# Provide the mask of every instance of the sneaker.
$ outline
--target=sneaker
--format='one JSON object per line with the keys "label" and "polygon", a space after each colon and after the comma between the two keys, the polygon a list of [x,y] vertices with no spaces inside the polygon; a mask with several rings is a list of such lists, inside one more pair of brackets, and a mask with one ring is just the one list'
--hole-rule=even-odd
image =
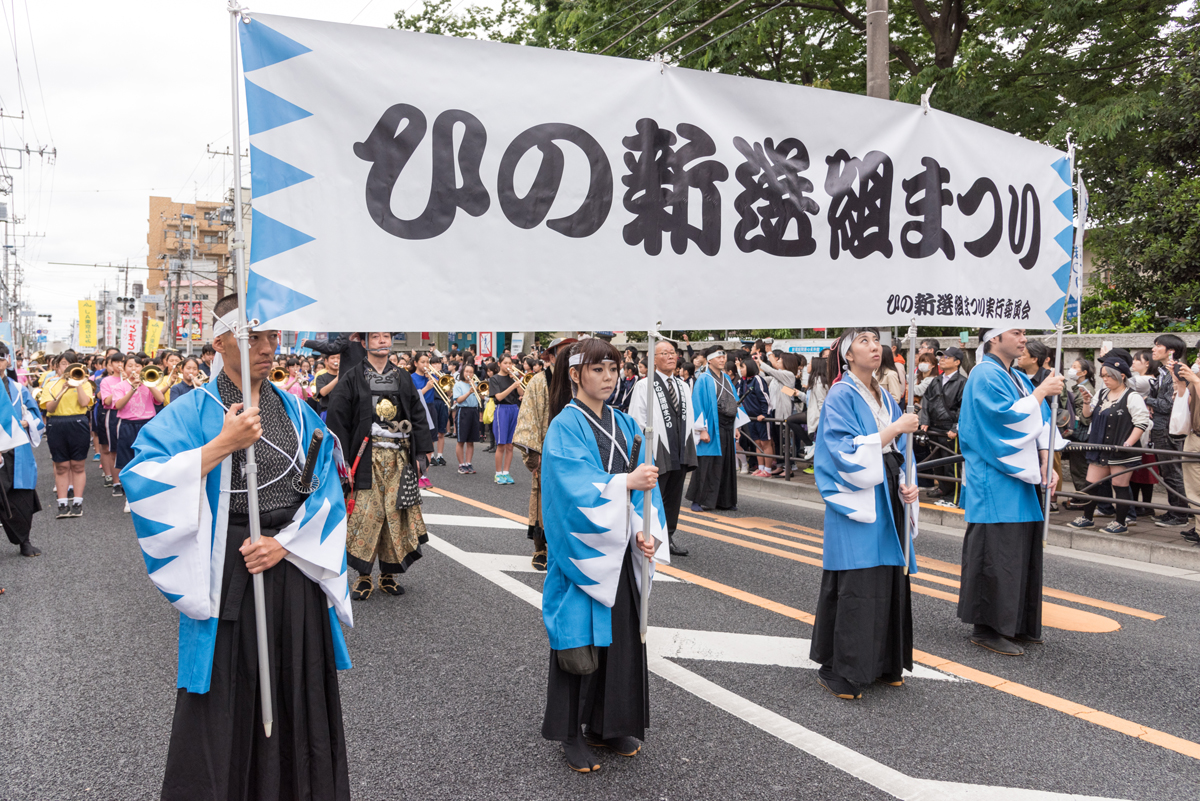
{"label": "sneaker", "polygon": [[65,504],[59,504],[56,519],[63,519],[72,517],[69,505]]}
{"label": "sneaker", "polygon": [[476,474],[472,464],[468,463],[466,466],[466,470],[467,474],[471,474],[472,475]]}
{"label": "sneaker", "polygon": [[1127,535],[1129,532],[1127,527],[1114,520],[1102,529],[1100,530],[1105,533],[1121,535]]}
{"label": "sneaker", "polygon": [[436,458],[438,466],[447,466],[447,462],[445,458],[442,454],[437,454]]}
{"label": "sneaker", "polygon": [[503,484],[505,483],[502,476],[502,473],[496,471],[494,478],[494,483],[498,484]]}
{"label": "sneaker", "polygon": [[1080,529],[1094,528],[1095,524],[1092,519],[1081,516],[1067,524],[1067,525],[1073,528]]}
{"label": "sneaker", "polygon": [[104,487],[112,489],[114,485],[114,479],[110,476],[105,476],[103,482]]}
{"label": "sneaker", "polygon": [[508,472],[503,473],[503,483],[507,485],[515,485],[515,481]]}
{"label": "sneaker", "polygon": [[92,460],[94,462],[100,462],[101,458],[99,453],[95,453]]}
{"label": "sneaker", "polygon": [[815,446],[806,446],[801,458],[802,461],[812,461],[815,451]]}
{"label": "sneaker", "polygon": [[421,477],[418,482],[419,488],[426,489],[433,487],[431,481],[428,477]]}
{"label": "sneaker", "polygon": [[1164,516],[1164,519],[1156,519],[1155,524],[1156,526],[1160,527],[1183,528],[1188,522],[1184,517]]}
{"label": "sneaker", "polygon": [[1182,538],[1187,541],[1194,544],[1200,544],[1200,535],[1195,528],[1191,528],[1180,533]]}
{"label": "sneaker", "polygon": [[1095,516],[1108,518],[1111,517],[1115,517],[1115,508],[1110,505],[1106,506],[1098,506],[1095,512]]}
{"label": "sneaker", "polygon": [[457,474],[464,475],[468,474],[468,470],[467,470],[465,465],[460,464],[457,470]]}
{"label": "sneaker", "polygon": [[76,502],[71,505],[71,517],[78,518],[83,516],[83,506],[82,499],[77,499]]}
{"label": "sneaker", "polygon": [[123,487],[120,483],[114,483],[112,490],[112,497],[121,497],[125,495]]}
{"label": "sneaker", "polygon": [[128,500],[125,501],[123,512],[127,514],[131,513],[131,508]]}
{"label": "sneaker", "polygon": [[805,474],[809,475],[813,475],[815,471],[813,467],[807,467],[809,468],[805,468],[802,472]]}

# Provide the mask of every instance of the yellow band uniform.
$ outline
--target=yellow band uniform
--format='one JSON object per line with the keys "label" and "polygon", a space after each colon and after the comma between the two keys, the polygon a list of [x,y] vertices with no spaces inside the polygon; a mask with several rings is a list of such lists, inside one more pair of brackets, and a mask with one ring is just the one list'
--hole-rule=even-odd
{"label": "yellow band uniform", "polygon": [[[68,375],[59,376],[48,374],[41,383],[37,399],[40,407],[47,411],[47,416],[62,416],[85,415],[95,402],[94,391],[90,382],[85,380],[80,386],[88,398],[86,406],[80,404],[77,388],[68,386]],[[62,396],[54,410],[48,410],[49,403],[62,392]]]}

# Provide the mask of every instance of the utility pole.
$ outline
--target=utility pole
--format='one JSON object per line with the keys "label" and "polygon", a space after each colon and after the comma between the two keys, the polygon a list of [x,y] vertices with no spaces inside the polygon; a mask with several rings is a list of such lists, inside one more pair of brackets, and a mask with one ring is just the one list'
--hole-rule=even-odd
{"label": "utility pole", "polygon": [[889,76],[889,43],[888,0],[866,0],[866,27],[867,62],[866,93],[868,97],[890,99]]}

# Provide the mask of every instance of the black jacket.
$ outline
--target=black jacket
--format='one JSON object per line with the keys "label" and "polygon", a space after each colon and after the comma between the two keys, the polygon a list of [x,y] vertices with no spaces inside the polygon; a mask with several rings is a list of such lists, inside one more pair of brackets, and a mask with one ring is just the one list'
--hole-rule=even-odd
{"label": "black jacket", "polygon": [[949,431],[955,429],[958,423],[963,393],[966,381],[961,372],[957,372],[943,384],[943,378],[937,375],[925,390],[919,415],[919,423],[939,431]]}
{"label": "black jacket", "polygon": [[[371,425],[374,415],[364,367],[362,362],[338,369],[341,379],[329,399],[326,423],[331,432],[338,437],[348,467],[352,467],[364,439],[368,440],[354,478],[354,489],[370,489],[372,485],[372,445],[369,440]],[[416,447],[412,455],[427,454],[434,449],[425,409],[409,374],[406,370],[399,370],[400,393],[397,420],[408,419],[412,425],[411,438]]]}

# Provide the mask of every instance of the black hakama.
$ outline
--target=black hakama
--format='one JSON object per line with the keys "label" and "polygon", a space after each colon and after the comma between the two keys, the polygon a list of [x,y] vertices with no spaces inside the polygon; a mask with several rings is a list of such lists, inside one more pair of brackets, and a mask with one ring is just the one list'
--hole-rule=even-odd
{"label": "black hakama", "polygon": [[697,503],[705,509],[731,509],[737,506],[737,484],[736,437],[732,422],[728,428],[722,423],[719,428],[720,456],[697,456],[698,465],[691,477],[686,496],[690,502]]}
{"label": "black hakama", "polygon": [[[267,603],[274,727],[269,740],[264,734],[257,677],[258,661],[254,598],[251,579],[239,547],[250,534],[246,515],[230,514],[219,619],[210,689],[202,695],[179,688],[161,798],[216,801],[350,800],[347,757],[328,605],[322,588],[285,559],[263,573]],[[262,514],[263,535],[273,535],[293,518],[295,507]]]}
{"label": "black hakama", "polygon": [[[870,684],[880,677],[899,678],[904,669],[912,670],[913,637],[910,582],[902,566],[882,565],[863,569],[823,572],[816,613],[809,659],[833,670],[839,677],[858,685]],[[895,452],[885,455],[888,491],[898,534],[903,539],[904,511],[898,493],[901,459]]]}
{"label": "black hakama", "polygon": [[595,672],[585,676],[568,673],[559,667],[556,653],[551,649],[547,701],[541,735],[546,739],[564,742],[579,734],[581,724],[586,724],[590,733],[602,739],[630,736],[644,741],[649,722],[648,670],[645,644],[641,642],[639,612],[640,594],[635,584],[630,546],[626,550],[612,612],[612,642],[610,646],[598,648],[599,666]]}
{"label": "black hakama", "polygon": [[29,542],[30,531],[34,514],[43,510],[36,489],[14,489],[15,463],[15,455],[11,452],[4,456],[4,463],[0,470],[0,490],[4,494],[0,499],[0,521],[10,542],[19,546]]}
{"label": "black hakama", "polygon": [[1043,551],[1041,540],[1042,521],[1012,523],[969,523],[963,543],[961,583],[958,608],[958,618],[968,624],[988,626],[1006,638],[1021,637],[1036,640],[1041,638]]}

